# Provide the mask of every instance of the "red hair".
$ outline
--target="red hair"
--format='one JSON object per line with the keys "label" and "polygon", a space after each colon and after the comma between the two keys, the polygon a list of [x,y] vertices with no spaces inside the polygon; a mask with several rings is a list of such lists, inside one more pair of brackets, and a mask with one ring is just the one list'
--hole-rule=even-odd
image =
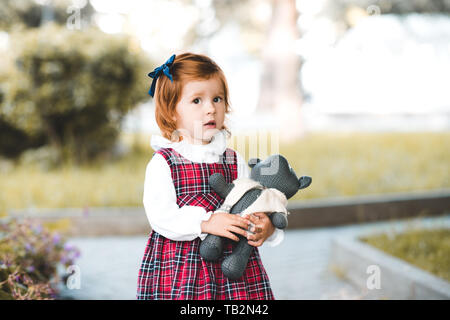
{"label": "red hair", "polygon": [[[184,53],[176,56],[170,69],[173,80],[173,83],[166,75],[161,75],[157,80],[154,97],[155,99],[155,115],[156,121],[160,129],[162,136],[170,140],[177,138],[182,141],[182,136],[177,136],[173,134],[176,129],[176,124],[173,118],[176,113],[176,106],[181,97],[182,89],[186,82],[196,80],[207,80],[213,77],[217,77],[221,82],[223,86],[225,107],[225,114],[230,113],[229,92],[227,82],[224,74],[221,68],[211,59],[205,55],[189,53]],[[223,124],[223,128],[227,131],[230,136],[231,133],[227,127]]]}

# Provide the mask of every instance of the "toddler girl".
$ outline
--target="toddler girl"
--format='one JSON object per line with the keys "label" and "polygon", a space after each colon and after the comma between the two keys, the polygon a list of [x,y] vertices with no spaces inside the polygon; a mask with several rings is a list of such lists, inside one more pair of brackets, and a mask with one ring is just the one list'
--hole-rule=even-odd
{"label": "toddler girl", "polygon": [[[146,169],[143,200],[145,211],[152,229],[147,244],[138,275],[137,299],[274,299],[267,274],[262,264],[257,247],[264,243],[274,246],[283,240],[283,231],[273,227],[268,217],[263,213],[255,213],[245,218],[238,215],[215,211],[225,201],[209,187],[208,178],[215,173],[221,173],[229,183],[238,178],[249,177],[249,170],[244,159],[234,150],[226,147],[226,139],[230,133],[225,124],[225,116],[229,111],[229,96],[227,83],[223,72],[216,63],[204,55],[185,53],[170,58],[167,62],[148,75],[154,79],[149,94],[155,98],[155,118],[163,136],[152,135],[151,146],[155,151]],[[208,233],[231,239],[224,247],[224,257],[230,254],[234,243],[239,239],[237,235],[247,237],[248,243],[254,247],[243,276],[235,281],[228,280],[222,273],[221,262],[208,262],[202,259],[199,253],[199,245]],[[250,221],[255,227],[250,228],[253,233],[248,232]]]}

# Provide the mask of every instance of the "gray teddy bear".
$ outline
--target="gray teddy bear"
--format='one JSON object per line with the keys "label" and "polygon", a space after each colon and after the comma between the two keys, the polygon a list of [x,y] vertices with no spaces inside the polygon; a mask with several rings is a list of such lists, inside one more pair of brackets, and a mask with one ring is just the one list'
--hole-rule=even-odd
{"label": "gray teddy bear", "polygon": [[[216,193],[226,201],[217,211],[223,211],[243,216],[247,213],[254,212],[266,212],[275,227],[281,229],[286,228],[288,223],[286,206],[287,200],[296,194],[298,190],[308,187],[312,181],[311,177],[305,176],[298,178],[286,159],[281,155],[277,154],[270,156],[262,162],[259,158],[251,158],[248,164],[251,168],[250,179],[246,178],[237,179],[229,185],[221,173],[215,173],[209,177],[209,184]],[[253,249],[245,237],[238,235],[239,240],[232,253],[222,261],[222,270],[225,276],[231,280],[238,280],[243,274]],[[226,238],[210,234],[200,244],[200,256],[207,261],[217,261],[222,257],[223,249],[223,242]],[[235,199],[229,201],[230,197]]]}

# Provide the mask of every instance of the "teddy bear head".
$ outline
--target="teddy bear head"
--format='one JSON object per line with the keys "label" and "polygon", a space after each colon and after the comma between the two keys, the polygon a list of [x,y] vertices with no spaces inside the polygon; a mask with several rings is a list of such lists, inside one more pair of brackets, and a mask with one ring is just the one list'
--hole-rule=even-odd
{"label": "teddy bear head", "polygon": [[275,154],[270,156],[263,161],[258,158],[253,158],[249,160],[248,164],[251,168],[250,178],[260,183],[267,188],[274,188],[284,193],[287,199],[291,198],[292,196],[296,194],[298,190],[308,187],[311,183],[312,179],[307,176],[303,176],[299,179],[294,171],[289,164],[286,158],[279,154]]}

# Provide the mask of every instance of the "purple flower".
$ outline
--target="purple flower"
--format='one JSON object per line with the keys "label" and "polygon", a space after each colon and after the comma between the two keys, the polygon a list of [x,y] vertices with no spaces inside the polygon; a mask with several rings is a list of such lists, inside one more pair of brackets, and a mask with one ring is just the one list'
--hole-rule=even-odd
{"label": "purple flower", "polygon": [[80,251],[78,249],[74,248],[74,249],[71,253],[70,251],[69,257],[70,255],[70,260],[74,260],[79,258],[80,256]]}
{"label": "purple flower", "polygon": [[60,242],[61,238],[61,236],[57,233],[56,232],[53,236],[53,237],[52,241],[54,245],[58,244]]}
{"label": "purple flower", "polygon": [[33,252],[34,251],[32,245],[28,243],[25,244],[25,249],[28,251],[32,251]]}
{"label": "purple flower", "polygon": [[69,244],[71,243],[66,243],[64,246],[64,250],[69,251],[73,249],[74,249],[73,245]]}
{"label": "purple flower", "polygon": [[29,272],[31,272],[35,271],[35,267],[33,266],[29,266],[25,269]]}

